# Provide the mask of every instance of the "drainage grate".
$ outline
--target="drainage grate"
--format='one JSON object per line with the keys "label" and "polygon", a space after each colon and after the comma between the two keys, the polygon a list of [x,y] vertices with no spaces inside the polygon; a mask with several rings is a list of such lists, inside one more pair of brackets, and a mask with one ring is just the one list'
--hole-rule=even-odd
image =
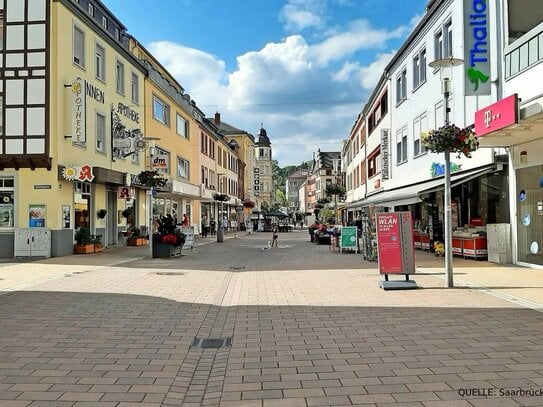
{"label": "drainage grate", "polygon": [[245,266],[231,266],[230,265],[229,270],[235,271],[244,270],[245,268]]}
{"label": "drainage grate", "polygon": [[167,276],[180,276],[186,274],[182,272],[157,272],[153,274]]}
{"label": "drainage grate", "polygon": [[208,348],[220,348],[227,347],[231,346],[232,342],[231,336],[226,338],[194,338],[193,343],[192,341],[191,347],[195,347],[207,349]]}

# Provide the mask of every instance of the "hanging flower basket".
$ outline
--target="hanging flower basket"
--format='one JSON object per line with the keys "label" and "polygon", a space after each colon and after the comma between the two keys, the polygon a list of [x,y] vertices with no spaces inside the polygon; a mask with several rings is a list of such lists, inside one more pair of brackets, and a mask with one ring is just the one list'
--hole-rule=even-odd
{"label": "hanging flower basket", "polygon": [[453,124],[445,125],[436,130],[431,130],[427,133],[422,133],[420,136],[421,143],[429,150],[433,152],[439,153],[447,151],[457,154],[459,159],[462,154],[471,159],[471,153],[478,149],[479,143],[473,131],[469,128],[462,129]]}
{"label": "hanging flower basket", "polygon": [[251,200],[247,199],[248,200],[243,201],[243,207],[248,208],[254,208],[256,203]]}
{"label": "hanging flower basket", "polygon": [[225,202],[229,200],[230,199],[229,195],[225,194],[222,194],[217,193],[213,194],[213,199],[220,202]]}
{"label": "hanging flower basket", "polygon": [[146,186],[151,188],[154,187],[163,187],[167,184],[167,179],[160,176],[157,170],[147,170],[141,172],[138,176],[139,181],[141,185]]}

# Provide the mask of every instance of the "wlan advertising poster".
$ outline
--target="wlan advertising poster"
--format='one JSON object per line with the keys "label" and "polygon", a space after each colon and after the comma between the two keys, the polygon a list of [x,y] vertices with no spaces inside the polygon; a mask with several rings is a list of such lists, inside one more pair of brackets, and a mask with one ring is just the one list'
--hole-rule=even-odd
{"label": "wlan advertising poster", "polygon": [[378,258],[380,274],[409,274],[414,273],[414,261],[411,224],[411,216],[410,212],[394,212],[390,213],[376,213],[376,225],[378,248]]}

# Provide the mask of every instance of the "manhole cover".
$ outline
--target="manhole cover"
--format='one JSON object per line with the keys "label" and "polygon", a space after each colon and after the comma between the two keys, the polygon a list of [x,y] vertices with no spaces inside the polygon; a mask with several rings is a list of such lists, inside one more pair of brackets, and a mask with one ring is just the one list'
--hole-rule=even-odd
{"label": "manhole cover", "polygon": [[226,338],[194,338],[193,343],[192,341],[191,347],[195,347],[207,349],[208,348],[221,348],[231,346],[232,342],[231,336]]}
{"label": "manhole cover", "polygon": [[167,276],[180,276],[186,274],[182,272],[157,272],[153,274]]}

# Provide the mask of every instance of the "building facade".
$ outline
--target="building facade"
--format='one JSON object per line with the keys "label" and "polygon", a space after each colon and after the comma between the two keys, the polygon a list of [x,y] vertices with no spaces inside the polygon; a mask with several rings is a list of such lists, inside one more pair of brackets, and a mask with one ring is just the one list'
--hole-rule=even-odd
{"label": "building facade", "polygon": [[260,211],[264,202],[271,206],[274,200],[274,187],[272,173],[273,168],[272,163],[272,149],[270,140],[265,129],[261,127],[257,135],[257,139],[255,145],[255,163],[253,179],[254,185],[254,191],[256,202],[256,208]]}

